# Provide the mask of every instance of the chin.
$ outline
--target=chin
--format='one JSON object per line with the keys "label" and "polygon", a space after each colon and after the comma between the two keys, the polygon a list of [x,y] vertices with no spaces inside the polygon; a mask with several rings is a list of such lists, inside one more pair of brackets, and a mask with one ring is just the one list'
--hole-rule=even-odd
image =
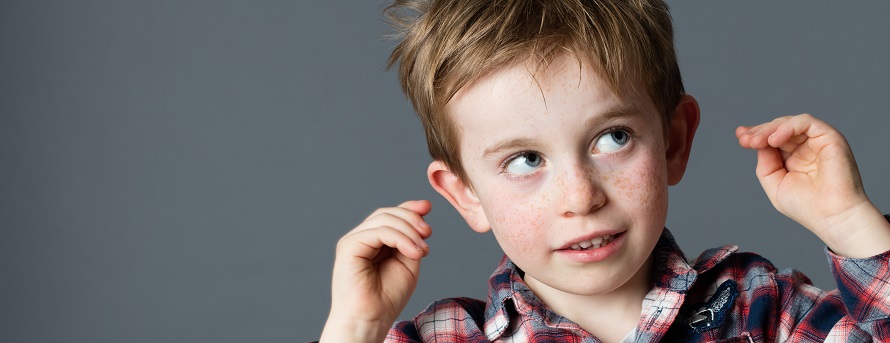
{"label": "chin", "polygon": [[606,294],[611,293],[618,289],[622,285],[616,284],[604,284],[602,285],[586,285],[583,287],[578,287],[574,285],[570,285],[567,289],[559,289],[566,293],[581,296],[590,296]]}
{"label": "chin", "polygon": [[592,273],[574,278],[559,278],[556,282],[548,283],[550,287],[566,293],[577,295],[597,295],[610,293],[619,289],[628,283],[633,278],[634,274],[608,273]]}
{"label": "chin", "polygon": [[610,293],[619,289],[626,285],[633,276],[629,275],[624,278],[618,279],[618,277],[612,277],[607,280],[601,280],[601,282],[593,282],[581,287],[575,287],[581,294],[590,295]]}

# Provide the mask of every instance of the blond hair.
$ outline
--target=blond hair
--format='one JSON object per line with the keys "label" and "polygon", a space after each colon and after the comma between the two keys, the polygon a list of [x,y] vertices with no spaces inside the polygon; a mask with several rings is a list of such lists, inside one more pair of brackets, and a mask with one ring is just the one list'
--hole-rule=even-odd
{"label": "blond hair", "polygon": [[389,57],[388,68],[397,63],[402,88],[423,124],[431,157],[442,162],[465,183],[470,184],[460,161],[459,132],[444,110],[446,104],[461,87],[495,69],[530,58],[539,66],[545,66],[559,54],[570,52],[579,60],[590,60],[602,78],[616,91],[620,90],[622,81],[640,82],[664,117],[665,126],[684,91],[674,48],[671,18],[664,1],[541,0],[396,0],[385,11],[402,39]]}

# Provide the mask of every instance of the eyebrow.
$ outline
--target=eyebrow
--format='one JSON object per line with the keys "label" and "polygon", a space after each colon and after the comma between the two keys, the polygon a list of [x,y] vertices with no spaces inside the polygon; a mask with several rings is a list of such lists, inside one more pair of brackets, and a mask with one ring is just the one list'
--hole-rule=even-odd
{"label": "eyebrow", "polygon": [[[600,114],[591,117],[584,122],[583,127],[585,131],[590,131],[603,123],[616,120],[622,118],[644,116],[643,112],[637,107],[632,105],[623,105],[610,108]],[[521,137],[501,141],[484,150],[482,156],[483,159],[490,159],[495,155],[503,151],[526,147],[532,147],[536,145],[536,140],[528,138]]]}

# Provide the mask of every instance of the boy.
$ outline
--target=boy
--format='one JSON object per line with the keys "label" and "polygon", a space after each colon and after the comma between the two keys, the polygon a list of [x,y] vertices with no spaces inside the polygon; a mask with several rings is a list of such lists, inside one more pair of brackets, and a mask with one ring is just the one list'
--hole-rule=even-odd
{"label": "boy", "polygon": [[736,134],[742,147],[758,150],[757,175],[772,204],[781,212],[810,230],[826,243],[840,292],[824,293],[812,287],[798,272],[780,272],[758,255],[737,253],[733,247],[711,249],[689,264],[664,226],[667,212],[667,186],[677,184],[683,176],[700,114],[695,99],[684,93],[673,47],[671,23],[666,5],[658,1],[598,2],[445,0],[422,4],[396,2],[393,8],[412,7],[421,13],[415,20],[405,19],[405,39],[394,51],[391,63],[399,62],[403,86],[424,124],[433,161],[428,168],[429,181],[458,211],[476,232],[492,231],[506,256],[491,278],[488,302],[465,298],[437,301],[412,321],[391,326],[413,292],[421,258],[430,251],[423,241],[432,231],[422,218],[431,210],[429,202],[417,200],[378,210],[339,241],[334,272],[331,311],[321,342],[561,341],[851,341],[890,340],[890,225],[865,195],[851,151],[841,133],[810,115],[786,117],[752,127],[738,127]]}

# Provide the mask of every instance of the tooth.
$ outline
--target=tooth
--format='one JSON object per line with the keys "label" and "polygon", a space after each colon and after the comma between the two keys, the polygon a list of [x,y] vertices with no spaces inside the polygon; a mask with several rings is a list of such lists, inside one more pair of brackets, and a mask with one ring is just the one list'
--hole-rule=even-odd
{"label": "tooth", "polygon": [[596,245],[601,244],[603,240],[603,237],[597,237],[590,240],[591,244]]}
{"label": "tooth", "polygon": [[578,243],[579,244],[581,248],[585,249],[591,246],[592,245],[590,241],[583,241]]}
{"label": "tooth", "polygon": [[595,244],[591,246],[593,247],[591,248],[595,249],[601,247],[601,245],[597,244]]}
{"label": "tooth", "polygon": [[580,250],[580,248],[579,244],[576,243],[576,244],[571,245],[571,248],[574,250]]}

